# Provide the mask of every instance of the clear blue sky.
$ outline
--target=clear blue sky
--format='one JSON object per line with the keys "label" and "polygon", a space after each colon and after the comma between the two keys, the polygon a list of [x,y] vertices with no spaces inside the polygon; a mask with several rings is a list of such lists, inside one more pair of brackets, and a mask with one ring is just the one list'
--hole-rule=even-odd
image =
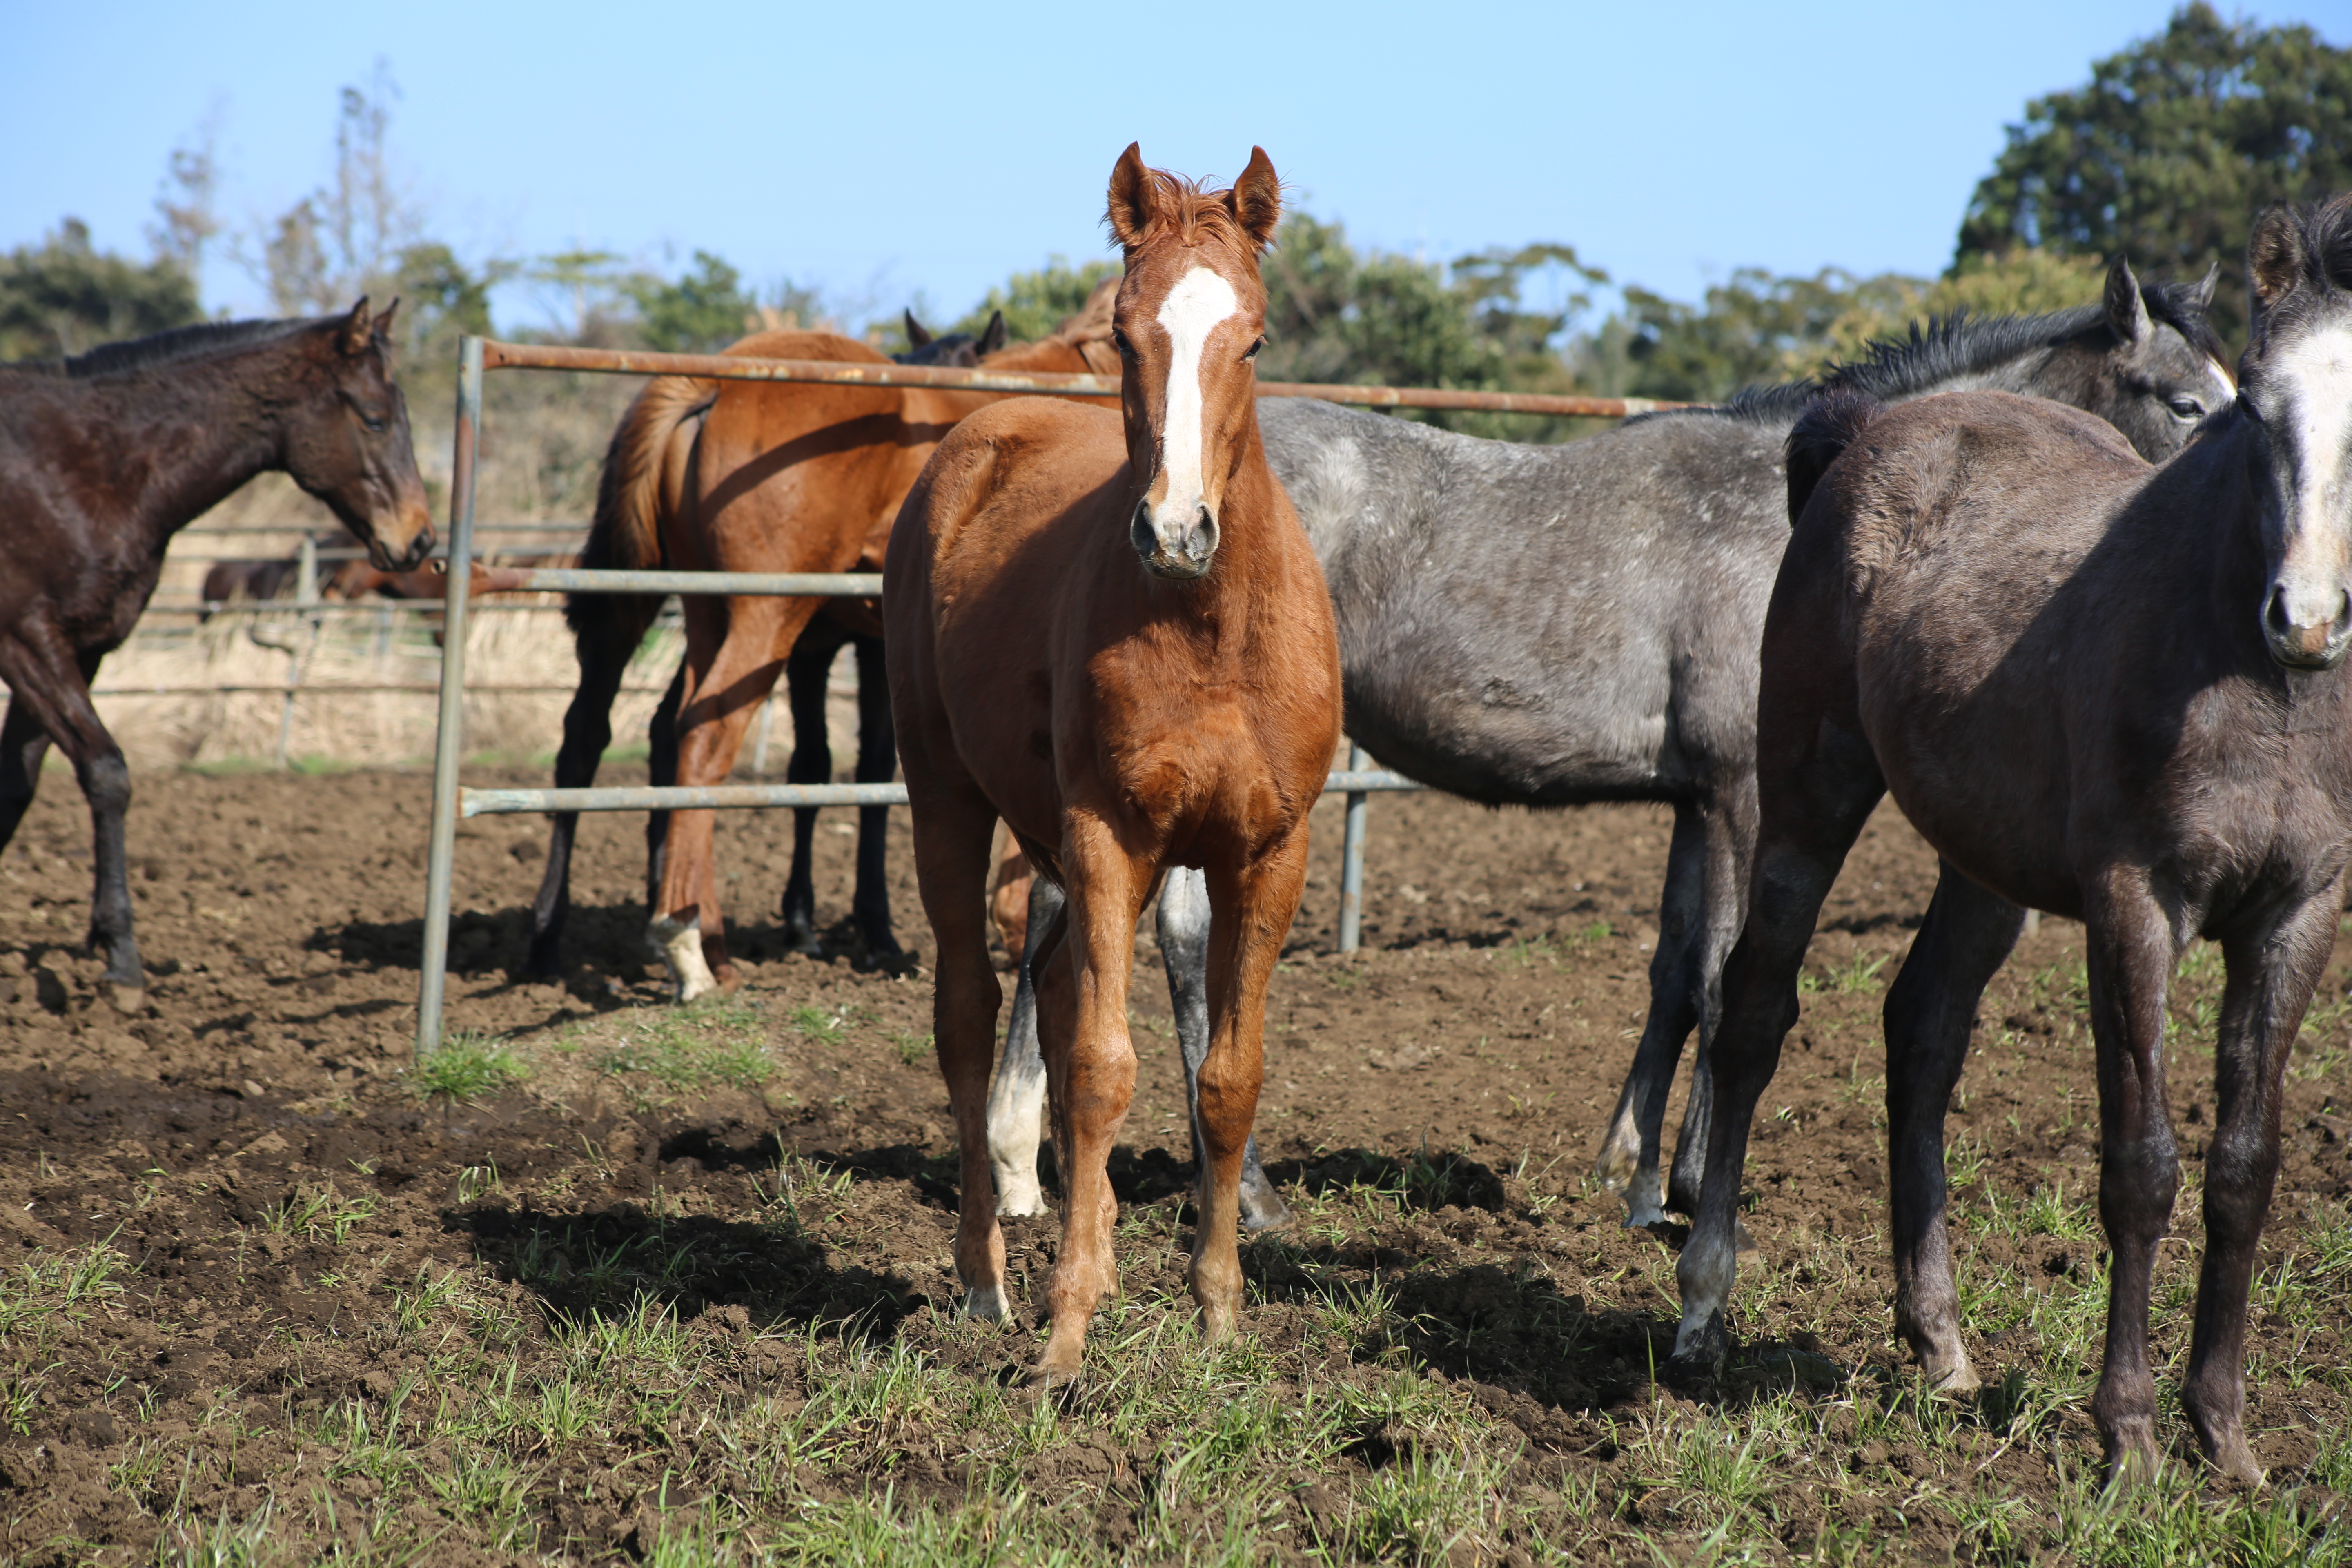
{"label": "clear blue sky", "polygon": [[[138,252],[167,151],[218,107],[228,219],[254,226],[321,181],[328,170],[337,89],[386,59],[402,92],[392,133],[395,155],[439,233],[472,257],[605,247],[667,269],[698,246],[720,253],[761,284],[785,275],[893,307],[919,289],[938,315],[960,313],[992,281],[1054,253],[1103,255],[1099,212],[1111,163],[1130,138],[1153,163],[1226,181],[1260,142],[1299,198],[1361,241],[1442,259],[1490,245],[1562,239],[1615,277],[1686,299],[1733,266],[1932,272],[1946,265],[1965,200],[2029,97],[2086,80],[2090,62],[2163,26],[2166,0],[1979,0],[1966,6],[1716,4],[1236,5],[1208,1],[1047,6],[912,4],[449,5],[10,4],[0,9],[0,51],[16,63],[0,102],[0,248],[33,240],[68,212],[88,220],[101,245]],[[251,281],[226,264],[208,268],[207,300],[250,312],[262,301]],[[2352,37],[2346,0],[2260,16],[2314,21],[2334,43]]]}

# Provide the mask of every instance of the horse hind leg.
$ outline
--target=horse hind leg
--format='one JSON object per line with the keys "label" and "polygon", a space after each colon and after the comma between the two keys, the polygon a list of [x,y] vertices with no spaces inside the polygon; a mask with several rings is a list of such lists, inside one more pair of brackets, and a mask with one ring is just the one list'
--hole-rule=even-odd
{"label": "horse hind leg", "polygon": [[1003,1239],[996,1218],[988,1127],[989,1073],[1003,993],[988,952],[984,900],[990,838],[995,814],[984,801],[959,791],[928,791],[913,789],[912,833],[919,887],[935,937],[934,1030],[938,1056],[956,1125],[961,1170],[961,1188],[954,1257],[969,1315],[995,1321],[1005,1316]]}
{"label": "horse hind leg", "polygon": [[[813,620],[793,647],[786,664],[786,684],[793,732],[793,748],[787,764],[787,782],[794,785],[829,783],[832,761],[826,710],[826,689],[835,658],[849,635],[825,616]],[[789,950],[805,956],[818,956],[822,950],[815,925],[812,859],[817,808],[803,807],[793,809],[793,850],[780,912]]]}
{"label": "horse hind leg", "polygon": [[[863,942],[865,967],[902,973],[908,961],[893,932],[887,869],[889,810],[886,805],[859,807],[856,883],[852,909],[853,921]],[[887,784],[897,768],[894,721],[889,700],[882,639],[863,636],[854,638],[858,674],[859,746],[856,777],[858,784]]]}
{"label": "horse hind leg", "polygon": [[22,700],[12,698],[0,731],[0,849],[11,842],[37,790],[42,763],[50,744],[49,737],[29,705]]}
{"label": "horse hind leg", "polygon": [[[1661,910],[1658,948],[1651,965],[1651,1003],[1643,1032],[1596,1163],[1596,1174],[1606,1188],[1622,1192],[1628,1208],[1627,1227],[1643,1228],[1663,1224],[1660,1162],[1663,1122],[1675,1073],[1685,1041],[1698,1018],[1702,945],[1706,936],[1702,895],[1706,866],[1704,834],[1699,810],[1690,802],[1677,802]],[[1694,1081],[1693,1100],[1701,1092]]]}
{"label": "horse hind leg", "polygon": [[[1198,1074],[1210,1045],[1210,1018],[1207,984],[1210,909],[1205,875],[1201,871],[1179,867],[1167,871],[1157,910],[1157,935],[1168,982],[1185,1079],[1196,1169],[1208,1169],[1208,1156],[1201,1123]],[[1239,1192],[1243,1226],[1254,1233],[1287,1226],[1294,1216],[1264,1170],[1253,1129],[1244,1145]]]}
{"label": "horse hind leg", "polygon": [[[555,763],[555,786],[561,789],[592,785],[611,737],[611,710],[643,628],[631,637],[627,625],[609,636],[604,629],[577,638],[581,677],[564,718],[563,737]],[[579,824],[577,812],[551,815],[551,837],[546,867],[532,908],[532,933],[527,964],[530,975],[558,979],[562,972],[562,943],[570,911],[569,872]]]}
{"label": "horse hind leg", "polygon": [[1036,1169],[1047,1099],[1047,1077],[1037,1029],[1037,977],[1062,938],[1066,896],[1058,885],[1041,874],[1030,877],[1024,941],[1003,1054],[988,1100],[988,1140],[1000,1216],[1029,1217],[1048,1212]]}
{"label": "horse hind leg", "polygon": [[1886,998],[1884,1014],[1886,1046],[1889,1173],[1894,1243],[1896,1323],[1934,1388],[1955,1393],[1973,1390],[1979,1384],[1959,1332],[1959,1310],[1948,1227],[1944,1129],[1948,1100],[1961,1073],[1981,992],[2012,949],[2022,925],[2022,910],[1946,866],[1921,928]]}

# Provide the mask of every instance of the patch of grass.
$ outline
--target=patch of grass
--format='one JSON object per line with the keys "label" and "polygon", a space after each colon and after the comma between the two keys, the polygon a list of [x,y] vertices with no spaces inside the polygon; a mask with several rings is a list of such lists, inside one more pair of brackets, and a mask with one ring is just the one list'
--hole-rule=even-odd
{"label": "patch of grass", "polygon": [[331,1182],[318,1185],[301,1185],[262,1213],[261,1226],[267,1233],[313,1239],[326,1239],[340,1247],[355,1226],[375,1214],[375,1195],[363,1194],[347,1197],[339,1194]]}
{"label": "patch of grass", "polygon": [[793,1008],[787,1018],[788,1026],[811,1043],[826,1046],[838,1045],[844,1037],[847,1021],[847,1010],[834,1010],[814,1005],[803,1005]]}
{"label": "patch of grass", "polygon": [[604,1074],[638,1080],[631,1086],[632,1098],[648,1105],[718,1085],[757,1089],[773,1075],[776,1066],[769,1047],[765,1022],[757,1005],[740,994],[709,996],[689,1004],[637,1009],[624,1016],[617,1039],[593,1062]]}
{"label": "patch of grass", "polygon": [[463,1029],[445,1036],[439,1045],[430,1053],[413,1063],[404,1075],[411,1090],[423,1099],[443,1098],[460,1104],[473,1104],[524,1081],[530,1075],[527,1062],[498,1037]]}
{"label": "patch of grass", "polygon": [[889,1037],[902,1063],[909,1067],[914,1066],[933,1054],[936,1048],[935,1037],[929,1034],[919,1036],[910,1031],[893,1031]]}
{"label": "patch of grass", "polygon": [[0,1275],[0,1347],[27,1339],[37,1347],[50,1323],[80,1321],[121,1294],[123,1287],[114,1279],[128,1262],[113,1247],[110,1237],[66,1253],[41,1251]]}

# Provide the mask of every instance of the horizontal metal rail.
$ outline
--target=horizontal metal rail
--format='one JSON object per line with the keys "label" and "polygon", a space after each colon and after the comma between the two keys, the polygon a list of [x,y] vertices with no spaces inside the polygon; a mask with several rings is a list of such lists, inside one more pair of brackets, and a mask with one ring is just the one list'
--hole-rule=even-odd
{"label": "horizontal metal rail", "polygon": [[[302,536],[329,533],[333,530],[317,524],[273,523],[243,525],[194,524],[173,536],[175,542],[179,540],[253,535]],[[476,536],[556,532],[584,533],[592,525],[586,521],[562,521],[534,523],[478,524],[475,530]]]}
{"label": "horizontal metal rail", "polygon": [[[884,363],[766,359],[719,354],[677,354],[525,344],[483,340],[484,369],[523,368],[947,391],[1118,398],[1120,378],[1093,374],[918,366]],[[1444,389],[1268,382],[1257,385],[1261,396],[1301,397],[1360,406],[1483,411],[1556,416],[1621,418],[1687,405],[1648,399]]]}
{"label": "horizontal metal rail", "polygon": [[[899,805],[908,803],[904,784],[752,784],[709,786],[635,786],[556,789],[465,789],[460,792],[461,816],[523,813]],[[1348,794],[1423,790],[1424,786],[1402,775],[1383,770],[1340,770],[1328,776],[1324,792]]]}
{"label": "horizontal metal rail", "polygon": [[[95,698],[178,697],[253,694],[325,696],[346,694],[436,694],[440,689],[437,682],[331,683],[312,681],[274,683],[229,683],[215,685],[162,686],[120,686],[98,688],[89,694]],[[468,682],[467,694],[509,695],[570,693],[576,691],[577,684]],[[617,689],[621,693],[656,694],[667,689],[662,685],[625,685]]]}
{"label": "horizontal metal rail", "polygon": [[503,591],[537,592],[802,596],[877,596],[882,591],[882,574],[786,574],[563,568],[507,569],[509,578],[500,584]]}
{"label": "horizontal metal rail", "polygon": [[[305,604],[294,599],[151,602],[142,613],[142,616],[159,615],[253,616],[374,616],[380,614],[433,615],[441,613],[445,602],[439,597],[331,601]],[[480,598],[481,589],[472,608],[485,612],[561,614],[567,608],[562,604],[523,603]],[[517,592],[500,589],[488,592]]]}

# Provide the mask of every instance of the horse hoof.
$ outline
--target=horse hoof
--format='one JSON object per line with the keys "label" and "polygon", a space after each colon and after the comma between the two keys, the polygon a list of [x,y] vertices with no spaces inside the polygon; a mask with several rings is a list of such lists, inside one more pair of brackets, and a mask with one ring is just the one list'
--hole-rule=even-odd
{"label": "horse hoof", "polygon": [[691,1002],[718,989],[718,983],[704,959],[698,909],[656,917],[648,923],[647,938],[672,974],[674,1000],[681,1003]]}
{"label": "horse hoof", "polygon": [[996,1212],[1000,1217],[1032,1217],[1045,1215],[1049,1212],[1041,1185],[1033,1172],[1024,1177],[1008,1177],[1000,1173],[997,1182],[998,1197]]}
{"label": "horse hoof", "polygon": [[1646,1201],[1628,1199],[1628,1214],[1624,1225],[1628,1229],[1651,1229],[1667,1223],[1665,1210],[1654,1198]]}
{"label": "horse hoof", "polygon": [[113,1007],[124,1016],[138,1016],[147,1009],[147,994],[143,985],[111,983],[107,987],[107,995]]}
{"label": "horse hoof", "polygon": [[1008,1312],[1000,1289],[993,1287],[976,1287],[967,1291],[961,1306],[965,1316],[986,1321],[1000,1322],[1006,1319]]}
{"label": "horse hoof", "polygon": [[1293,1223],[1294,1214],[1269,1184],[1255,1190],[1244,1186],[1240,1194],[1241,1217],[1244,1229],[1254,1234],[1281,1229]]}

